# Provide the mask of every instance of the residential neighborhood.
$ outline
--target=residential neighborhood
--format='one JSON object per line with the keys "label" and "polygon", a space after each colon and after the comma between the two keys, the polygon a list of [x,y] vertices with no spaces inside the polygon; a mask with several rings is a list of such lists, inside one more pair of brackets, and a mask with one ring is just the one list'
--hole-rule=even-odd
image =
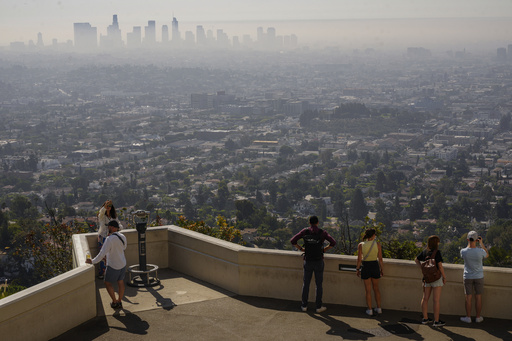
{"label": "residential neighborhood", "polygon": [[[382,226],[382,239],[412,243],[414,253],[431,233],[442,236],[443,254],[448,262],[459,262],[458,251],[468,230],[477,230],[497,252],[488,261],[497,266],[511,266],[510,226],[512,197],[512,125],[512,59],[500,60],[492,53],[417,54],[410,50],[387,53],[372,49],[348,52],[336,49],[312,50],[299,48],[285,51],[199,51],[157,51],[143,56],[139,50],[120,54],[90,54],[0,51],[0,113],[3,119],[0,134],[0,193],[3,211],[0,219],[2,258],[4,265],[29,227],[19,219],[30,218],[43,224],[50,221],[49,210],[62,222],[86,222],[92,232],[96,227],[96,214],[104,201],[111,198],[127,229],[131,227],[130,212],[137,209],[150,210],[153,224],[174,224],[180,216],[214,226],[219,216],[241,231],[246,246],[291,249],[289,238],[307,224],[308,215],[318,215],[322,225],[338,239],[359,238],[366,216]],[[20,268],[4,266],[0,276],[15,277]],[[336,253],[355,253],[355,245],[337,249]],[[389,254],[397,258],[403,245]]]}

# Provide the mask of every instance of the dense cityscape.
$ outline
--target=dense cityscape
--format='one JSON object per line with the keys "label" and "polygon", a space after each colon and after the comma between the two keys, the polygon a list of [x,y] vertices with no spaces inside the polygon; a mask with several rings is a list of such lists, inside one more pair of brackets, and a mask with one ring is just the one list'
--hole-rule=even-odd
{"label": "dense cityscape", "polygon": [[[85,222],[94,231],[97,210],[105,200],[112,199],[128,228],[128,215],[134,209],[150,210],[155,223],[174,224],[182,217],[215,226],[219,216],[241,231],[246,246],[291,250],[290,237],[307,224],[308,215],[319,215],[322,226],[341,242],[335,253],[353,254],[367,216],[381,226],[386,258],[412,258],[430,234],[438,234],[442,239],[443,256],[447,262],[459,262],[459,249],[466,245],[465,232],[477,230],[491,247],[488,265],[511,267],[512,169],[511,131],[512,87],[512,44],[489,51],[452,51],[439,55],[419,46],[389,54],[374,48],[347,52],[334,47],[317,50],[301,47],[296,36],[276,36],[276,28],[258,29],[258,38],[229,39],[221,32],[186,32],[184,40],[175,21],[170,32],[162,27],[160,45],[227,47],[211,49],[206,56],[202,49],[146,49],[147,44],[156,44],[154,23],[149,22],[143,39],[140,27],[127,34],[126,47],[142,47],[118,53],[112,48],[124,46],[115,15],[106,35],[87,43],[89,29],[97,37],[96,29],[84,24],[75,24],[75,40],[67,50],[42,50],[44,43],[14,44],[0,52],[0,112],[3,123],[0,131],[1,183],[0,246],[3,277],[20,279],[25,286],[36,281],[15,251],[23,247],[24,238],[51,220],[50,211],[62,222]],[[89,52],[97,45],[104,50]]]}

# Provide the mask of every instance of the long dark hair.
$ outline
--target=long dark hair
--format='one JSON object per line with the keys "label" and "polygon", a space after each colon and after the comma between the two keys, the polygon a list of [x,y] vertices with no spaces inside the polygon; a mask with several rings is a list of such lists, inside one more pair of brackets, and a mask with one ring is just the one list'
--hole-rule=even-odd
{"label": "long dark hair", "polygon": [[376,234],[376,230],[371,228],[366,230],[364,236],[363,235],[363,240],[367,240],[372,237]]}
{"label": "long dark hair", "polygon": [[427,244],[427,248],[431,251],[435,251],[433,250],[438,249],[438,246],[440,242],[440,238],[436,235],[431,235],[428,239]]}
{"label": "long dark hair", "polygon": [[[108,216],[112,219],[117,219],[117,216],[115,208],[113,204],[113,202],[111,208],[110,212],[110,216]],[[106,200],[102,206],[103,207],[105,207],[108,200],[107,201]],[[110,201],[112,202],[111,199]]]}

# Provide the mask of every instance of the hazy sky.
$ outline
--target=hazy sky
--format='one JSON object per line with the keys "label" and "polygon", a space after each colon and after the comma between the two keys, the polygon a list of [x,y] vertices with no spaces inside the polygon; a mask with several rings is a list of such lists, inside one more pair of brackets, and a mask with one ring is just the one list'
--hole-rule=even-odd
{"label": "hazy sky", "polygon": [[145,26],[148,20],[156,20],[158,28],[165,24],[170,25],[173,15],[178,18],[182,27],[188,23],[197,23],[217,21],[270,21],[315,19],[313,20],[334,19],[386,18],[438,18],[479,17],[512,17],[512,0],[308,0],[182,0],[178,1],[136,0],[0,0],[0,45],[6,45],[12,41],[21,41],[36,40],[37,33],[41,32],[47,44],[55,37],[61,42],[73,38],[72,26],[73,22],[88,22],[97,27],[99,34],[105,34],[107,26],[111,23],[113,14],[117,14],[124,37],[134,26]]}

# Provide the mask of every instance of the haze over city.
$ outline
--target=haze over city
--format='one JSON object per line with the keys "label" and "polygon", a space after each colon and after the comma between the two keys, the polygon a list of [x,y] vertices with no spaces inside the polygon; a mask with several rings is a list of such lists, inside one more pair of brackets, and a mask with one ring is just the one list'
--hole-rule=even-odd
{"label": "haze over city", "polygon": [[449,48],[458,49],[484,46],[491,48],[507,43],[512,34],[512,2],[495,0],[418,1],[395,0],[385,1],[351,1],[337,0],[301,1],[204,1],[199,0],[183,2],[148,1],[143,4],[137,1],[39,1],[23,2],[8,0],[0,2],[0,46],[7,46],[12,42],[23,42],[36,41],[39,32],[47,46],[55,39],[61,44],[73,39],[73,23],[87,22],[98,29],[98,35],[105,34],[113,14],[118,15],[122,38],[126,42],[126,34],[131,31],[133,26],[143,26],[150,20],[155,20],[157,29],[157,40],[160,40],[160,29],[163,24],[170,27],[173,16],[179,19],[181,32],[194,31],[197,25],[203,25],[205,29],[222,29],[229,37],[249,34],[255,37],[257,26],[274,27],[283,35],[295,34],[299,37],[301,45],[318,46],[337,45],[349,48],[369,48],[390,49],[418,45],[433,49],[437,48],[444,49]]}
{"label": "haze over city", "polygon": [[[333,237],[325,267],[328,276],[329,318],[314,318],[314,329],[330,339],[370,339],[369,331],[380,337],[412,320],[404,338],[422,340],[446,338],[487,340],[511,336],[510,323],[487,322],[492,319],[512,319],[512,286],[511,281],[512,253],[512,0],[184,0],[180,1],[88,0],[0,0],[0,333],[6,340],[29,339],[19,332],[39,334],[43,323],[49,334],[40,333],[39,339],[75,339],[67,332],[76,325],[82,339],[122,339],[116,335],[162,339],[180,329],[184,339],[252,339],[288,339],[290,334],[274,317],[279,315],[289,329],[297,327],[297,313],[313,322],[311,313],[299,305],[303,262],[296,241],[313,216],[318,216],[318,227]],[[257,311],[276,311],[255,325],[238,309],[202,309],[199,315],[188,313],[179,297],[197,298],[167,281],[168,294],[160,289],[127,294],[125,318],[102,319],[102,314],[120,308],[122,298],[96,305],[104,274],[84,264],[85,259],[102,260],[100,253],[107,207],[128,236],[126,260],[133,261],[143,244],[135,245],[135,233],[144,234],[135,220],[142,211],[153,229],[148,231],[148,259],[163,271],[176,271],[221,288],[255,298]],[[420,317],[421,275],[414,262],[435,233],[446,269],[449,284],[441,313],[458,314],[464,309],[461,250],[474,230],[488,249],[485,291],[495,291],[486,302],[484,328],[462,328],[458,316],[446,322],[456,328],[433,330]],[[375,227],[387,276],[382,285],[385,314],[395,308],[401,316],[367,319],[362,282],[358,279],[363,250],[362,232]],[[195,321],[159,326],[155,318],[145,318],[140,301],[172,318],[206,316],[201,324]],[[83,312],[84,302],[92,308],[78,321],[71,312]],[[222,320],[238,330],[232,333],[217,321]],[[279,334],[267,328],[271,315]],[[259,299],[278,298],[271,306]],[[249,305],[233,296],[229,301]],[[245,323],[256,330],[239,328]]]}

